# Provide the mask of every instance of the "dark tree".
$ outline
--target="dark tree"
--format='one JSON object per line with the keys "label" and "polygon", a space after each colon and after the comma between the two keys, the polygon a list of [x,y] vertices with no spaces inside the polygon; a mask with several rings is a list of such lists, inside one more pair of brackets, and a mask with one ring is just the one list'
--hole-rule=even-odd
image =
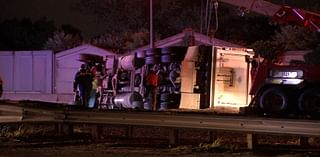
{"label": "dark tree", "polygon": [[263,16],[247,15],[245,16],[233,16],[223,19],[225,21],[221,21],[221,26],[219,30],[217,31],[216,36],[218,38],[237,43],[241,43],[243,46],[247,46],[259,40],[269,40],[274,34],[277,29],[277,27],[273,25],[271,25],[268,18]]}
{"label": "dark tree", "polygon": [[20,20],[16,19],[6,20],[0,23],[0,49],[3,50],[30,50],[41,49],[43,45],[46,41],[52,34],[56,28],[53,22],[49,21],[45,18],[43,18],[34,22],[33,22],[29,19],[25,18]]}
{"label": "dark tree", "polygon": [[148,26],[148,3],[144,0],[100,0],[80,0],[78,4],[75,7],[76,10],[79,10],[85,13],[95,14],[98,18],[98,22],[105,25],[106,33],[121,33],[119,32],[134,30],[138,28],[143,28]]}
{"label": "dark tree", "polygon": [[[98,16],[100,21],[105,22],[103,23],[106,27],[106,33],[136,32],[138,30],[142,28],[148,30],[149,26],[149,1],[143,0],[102,0],[98,1],[94,0],[81,0],[77,5],[76,9],[84,12],[94,14]],[[191,0],[162,0],[160,1],[154,1],[153,7],[154,17],[154,21],[155,31],[166,37],[182,31],[184,28],[189,27],[195,29],[199,28],[200,22],[200,2]]]}
{"label": "dark tree", "polygon": [[84,38],[82,36],[82,34],[80,30],[80,29],[77,28],[71,25],[67,24],[62,24],[60,30],[61,31],[65,32],[67,34],[71,34],[71,35],[80,37],[80,39]]}
{"label": "dark tree", "polygon": [[[282,26],[280,30],[276,31],[276,33],[274,34],[270,40],[262,40],[258,41],[251,45],[251,46],[255,51],[258,55],[260,55],[264,57],[270,58],[274,57],[277,53],[285,51],[296,50],[313,50],[314,54],[308,56],[307,59],[311,61],[311,62],[315,62],[312,60],[320,60],[319,56],[319,46],[320,40],[319,35],[318,33],[304,27],[287,25],[288,26]],[[311,58],[309,57],[312,56]]]}
{"label": "dark tree", "polygon": [[64,33],[66,32],[62,31],[59,30],[54,32],[52,37],[48,38],[44,45],[43,44],[43,49],[54,50],[52,51],[57,52],[65,50],[78,46],[82,43],[82,40],[79,35],[75,35],[68,33]]}

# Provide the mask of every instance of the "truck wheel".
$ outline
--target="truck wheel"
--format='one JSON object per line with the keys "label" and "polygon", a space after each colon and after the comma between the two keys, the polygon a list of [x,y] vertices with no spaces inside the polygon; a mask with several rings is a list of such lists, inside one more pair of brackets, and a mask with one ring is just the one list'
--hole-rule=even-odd
{"label": "truck wheel", "polygon": [[303,92],[300,96],[298,102],[298,106],[300,110],[301,111],[305,113],[312,114],[316,113],[320,113],[320,93],[319,89],[317,89],[311,88],[313,89],[308,89]]}
{"label": "truck wheel", "polygon": [[273,87],[272,87],[263,91],[259,97],[258,96],[258,101],[260,109],[267,113],[276,113],[283,112],[287,109],[288,105],[288,99],[287,95],[284,91],[279,88]]}

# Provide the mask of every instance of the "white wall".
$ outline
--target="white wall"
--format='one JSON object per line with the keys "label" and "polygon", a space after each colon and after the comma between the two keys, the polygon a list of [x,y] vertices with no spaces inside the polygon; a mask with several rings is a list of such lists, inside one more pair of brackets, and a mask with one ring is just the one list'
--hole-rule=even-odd
{"label": "white wall", "polygon": [[10,93],[28,92],[33,93],[52,93],[52,85],[53,79],[52,81],[53,63],[53,52],[45,50],[43,51],[0,51],[0,74],[3,79],[4,83],[4,91]]}

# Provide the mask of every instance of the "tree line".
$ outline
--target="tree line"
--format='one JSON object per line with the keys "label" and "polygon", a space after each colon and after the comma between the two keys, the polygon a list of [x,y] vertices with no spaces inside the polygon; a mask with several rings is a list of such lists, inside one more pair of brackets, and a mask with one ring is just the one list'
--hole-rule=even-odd
{"label": "tree line", "polygon": [[[96,22],[102,24],[106,27],[104,33],[90,39],[83,39],[80,30],[73,26],[69,25],[62,25],[56,28],[54,21],[50,21],[44,18],[32,22],[29,18],[21,19],[9,19],[4,21],[0,21],[0,50],[22,50],[51,49],[57,52],[77,46],[83,43],[89,43],[119,53],[123,53],[149,43],[149,3],[145,0],[85,0],[81,0],[71,8],[84,14],[92,14],[97,16],[99,20]],[[310,49],[317,50],[319,46],[319,34],[298,26],[282,26],[271,23],[268,17],[263,16],[252,13],[240,16],[237,8],[221,3],[216,10],[211,6],[206,13],[206,1],[180,0],[163,0],[159,1],[154,1],[154,25],[156,41],[173,35],[179,33],[186,28],[190,28],[196,31],[204,34],[251,48],[252,48],[260,55],[266,57],[274,56],[274,53],[286,50],[301,50]],[[206,23],[210,26],[208,31],[203,27]],[[211,17],[210,21],[204,17]]]}

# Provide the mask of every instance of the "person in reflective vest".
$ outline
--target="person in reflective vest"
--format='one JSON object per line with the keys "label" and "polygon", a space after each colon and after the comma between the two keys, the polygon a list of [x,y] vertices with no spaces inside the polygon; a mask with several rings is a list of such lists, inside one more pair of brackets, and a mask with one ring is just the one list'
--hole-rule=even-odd
{"label": "person in reflective vest", "polygon": [[80,104],[84,107],[88,107],[88,103],[90,95],[90,94],[92,87],[92,82],[93,78],[91,73],[90,71],[85,64],[82,64],[80,70],[76,73],[73,85],[73,91],[76,92],[78,88],[79,89],[80,95],[80,99],[81,103]]}
{"label": "person in reflective vest", "polygon": [[91,69],[92,79],[92,88],[90,92],[89,105],[88,107],[90,108],[94,108],[96,107],[97,97],[98,82],[97,69],[94,65]]}
{"label": "person in reflective vest", "polygon": [[151,105],[151,109],[155,111],[158,108],[156,107],[157,101],[157,88],[159,84],[159,77],[158,73],[154,71],[150,71],[147,76],[147,83],[146,87],[148,95],[148,98],[151,104],[149,105]]}

